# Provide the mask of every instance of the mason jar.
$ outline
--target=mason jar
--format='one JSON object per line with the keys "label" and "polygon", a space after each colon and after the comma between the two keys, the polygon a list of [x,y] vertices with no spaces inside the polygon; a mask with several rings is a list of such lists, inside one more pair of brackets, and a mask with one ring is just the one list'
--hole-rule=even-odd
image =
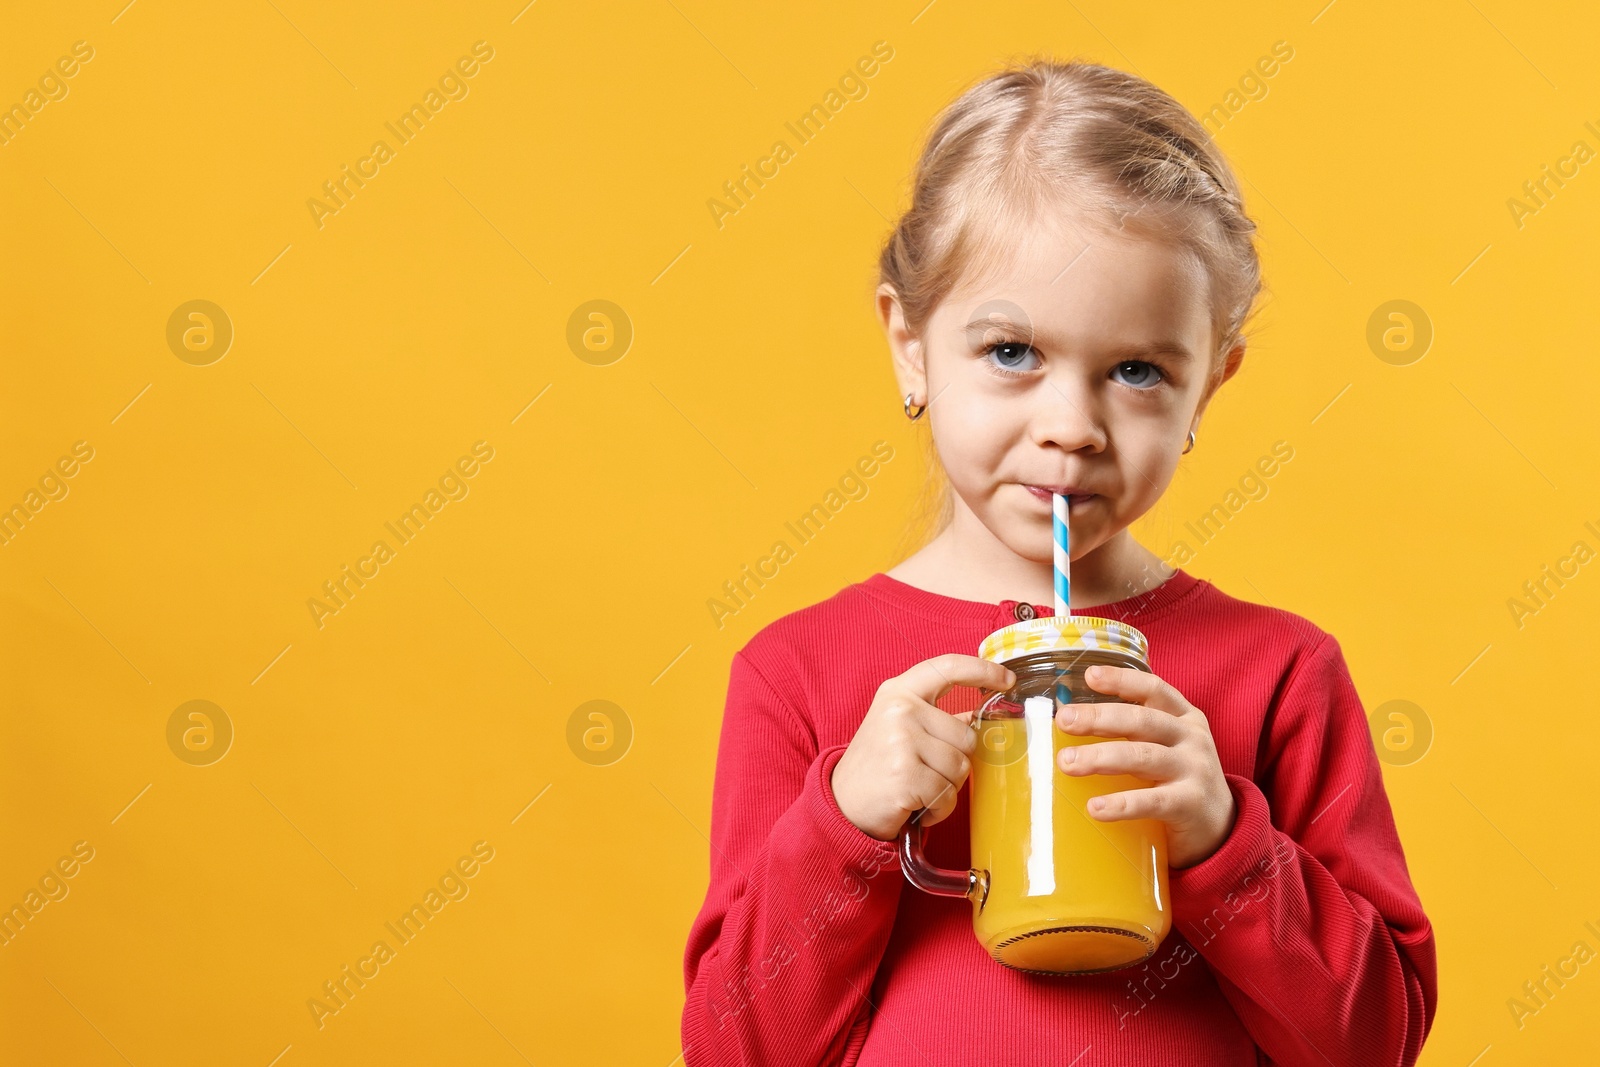
{"label": "mason jar", "polygon": [[1050,974],[1079,974],[1114,970],[1138,963],[1152,955],[1171,928],[1165,824],[1153,818],[1100,822],[1086,808],[1090,798],[1152,784],[1128,775],[1068,776],[1058,768],[1057,753],[1066,746],[1096,744],[1113,738],[1069,735],[1055,726],[1056,711],[1068,703],[1117,702],[1115,697],[1092,690],[1083,678],[1088,667],[1099,664],[1149,671],[1147,638],[1132,625],[1095,616],[1037,617],[998,629],[980,643],[979,656],[1007,666],[1017,677],[1012,689],[991,694],[971,720],[978,737],[968,782],[971,869],[962,872],[929,865],[923,853],[920,811],[909,820],[900,837],[900,861],[907,879],[923,891],[971,900],[975,935],[997,962],[1017,970]]}

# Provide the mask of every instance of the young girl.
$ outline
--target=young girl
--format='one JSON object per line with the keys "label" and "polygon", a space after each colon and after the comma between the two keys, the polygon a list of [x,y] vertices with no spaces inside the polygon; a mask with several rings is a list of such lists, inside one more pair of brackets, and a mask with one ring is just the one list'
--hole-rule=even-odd
{"label": "young girl", "polygon": [[[912,204],[883,249],[877,298],[907,417],[926,420],[947,483],[937,536],[902,563],[765,627],[733,659],[713,796],[710,888],[687,942],[683,1051],[686,1064],[826,1065],[1392,1065],[1416,1060],[1437,1005],[1434,936],[1410,882],[1360,702],[1337,640],[1300,616],[1234,598],[1138,545],[1127,528],[1161,497],[1217,389],[1240,369],[1243,326],[1260,287],[1259,265],[1236,179],[1200,124],[1172,98],[1143,80],[1099,65],[1037,62],[985,78],[942,113],[918,162]],[[907,889],[897,862],[896,835],[919,810],[932,862],[962,870],[969,864],[965,783],[976,741],[970,714],[984,693],[1013,683],[1011,671],[970,654],[987,634],[1019,619],[1052,614],[1052,491],[1070,494],[1071,611],[1132,623],[1149,638],[1151,670],[1095,667],[1087,682],[1115,701],[1062,710],[1056,728],[1110,738],[1058,764],[1063,775],[1134,774],[1152,785],[1109,795],[1088,810],[1093,819],[1160,818],[1168,831],[1172,930],[1149,961],[1121,971],[1065,978],[1013,971],[993,961],[974,936],[970,903]]]}

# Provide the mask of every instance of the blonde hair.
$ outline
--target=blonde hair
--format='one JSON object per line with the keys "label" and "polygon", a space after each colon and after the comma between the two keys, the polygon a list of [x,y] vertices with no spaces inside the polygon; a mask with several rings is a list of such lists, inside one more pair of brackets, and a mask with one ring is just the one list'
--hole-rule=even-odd
{"label": "blonde hair", "polygon": [[[908,329],[917,336],[959,279],[983,275],[1003,261],[1010,248],[1007,238],[1064,205],[1080,208],[1110,226],[1133,229],[1176,243],[1198,259],[1209,282],[1214,341],[1207,394],[1220,384],[1226,354],[1240,342],[1262,284],[1253,220],[1245,214],[1237,178],[1201,123],[1171,96],[1142,78],[1101,65],[1040,58],[985,76],[939,113],[920,155],[913,177],[911,203],[884,244],[879,261],[880,281],[894,288]],[[942,468],[928,441],[930,464],[936,473],[907,542],[927,541],[949,522],[952,503]]]}

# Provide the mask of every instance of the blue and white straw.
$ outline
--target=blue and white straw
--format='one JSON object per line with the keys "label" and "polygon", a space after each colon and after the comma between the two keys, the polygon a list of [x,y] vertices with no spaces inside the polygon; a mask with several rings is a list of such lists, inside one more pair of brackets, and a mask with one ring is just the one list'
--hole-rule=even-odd
{"label": "blue and white straw", "polygon": [[1070,617],[1070,564],[1069,501],[1067,496],[1057,493],[1052,493],[1053,525],[1055,614],[1059,617]]}

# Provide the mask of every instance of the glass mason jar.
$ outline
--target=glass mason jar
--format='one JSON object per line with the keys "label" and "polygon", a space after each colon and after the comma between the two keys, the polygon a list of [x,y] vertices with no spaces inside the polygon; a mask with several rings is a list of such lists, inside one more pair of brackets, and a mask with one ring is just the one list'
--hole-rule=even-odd
{"label": "glass mason jar", "polygon": [[1095,616],[1034,618],[999,629],[981,642],[979,656],[1008,666],[1018,679],[1011,690],[992,694],[972,718],[978,739],[968,783],[971,870],[955,871],[933,867],[923,855],[920,811],[902,829],[898,851],[906,879],[925,892],[971,899],[975,934],[994,959],[1011,968],[1035,973],[1078,974],[1113,970],[1139,963],[1154,953],[1171,927],[1165,825],[1153,819],[1100,822],[1088,814],[1087,803],[1094,796],[1151,785],[1129,775],[1068,776],[1058,768],[1057,754],[1064,746],[1094,744],[1111,738],[1069,735],[1055,726],[1055,711],[1067,703],[1115,702],[1115,698],[1092,690],[1083,679],[1088,666],[1103,664],[1149,671],[1147,638],[1133,626]]}

